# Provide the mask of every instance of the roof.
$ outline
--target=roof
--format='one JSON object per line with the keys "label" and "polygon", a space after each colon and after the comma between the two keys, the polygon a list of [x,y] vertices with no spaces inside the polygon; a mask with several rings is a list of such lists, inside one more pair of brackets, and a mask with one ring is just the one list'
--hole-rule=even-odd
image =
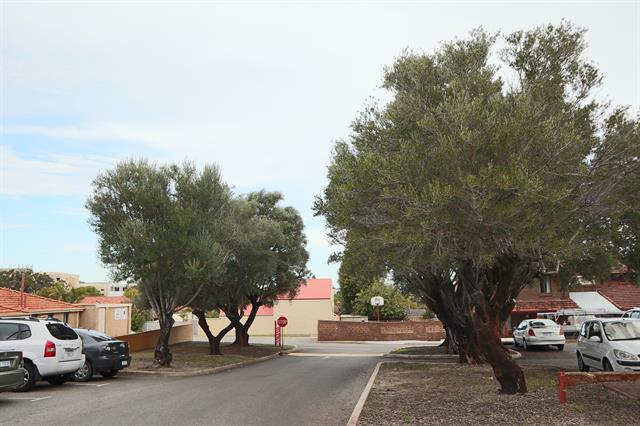
{"label": "roof", "polygon": [[512,312],[513,313],[522,313],[526,312],[530,313],[547,312],[554,312],[563,309],[577,309],[580,307],[570,299],[546,299],[544,300],[518,300]]}
{"label": "roof", "polygon": [[0,312],[7,313],[40,313],[74,311],[81,311],[83,308],[77,305],[48,298],[29,293],[24,293],[25,297],[25,305],[23,308],[20,303],[21,292],[6,288],[0,286]]}
{"label": "roof", "polygon": [[[332,295],[332,279],[314,279],[307,279],[304,284],[301,285],[296,296],[291,300],[302,300],[325,299],[331,299]],[[285,294],[278,297],[278,300],[289,300],[289,296]]]}
{"label": "roof", "polygon": [[631,309],[634,307],[640,306],[640,287],[631,283],[625,282],[609,281],[599,285],[597,291],[605,298],[618,308],[623,311]]}
{"label": "roof", "polygon": [[[332,296],[332,279],[308,279],[300,287],[296,296],[290,299],[288,294],[285,294],[278,297],[277,300],[330,300]],[[260,306],[257,312],[256,316],[273,316],[274,312],[273,307],[265,306]],[[250,304],[249,306],[245,307],[245,315],[248,315],[251,310]],[[221,317],[225,316],[224,312],[220,312]]]}
{"label": "roof", "polygon": [[124,296],[88,296],[84,298],[78,303],[83,304],[126,304],[131,303],[130,299]]}
{"label": "roof", "polygon": [[569,296],[580,308],[586,312],[601,312],[604,314],[622,314],[622,311],[599,293],[595,291],[590,292],[570,292]]}

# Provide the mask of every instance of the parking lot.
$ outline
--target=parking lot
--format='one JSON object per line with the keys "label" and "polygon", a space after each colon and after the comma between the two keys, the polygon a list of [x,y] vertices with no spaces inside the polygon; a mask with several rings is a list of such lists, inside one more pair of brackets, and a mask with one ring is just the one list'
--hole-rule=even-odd
{"label": "parking lot", "polygon": [[577,371],[576,350],[576,343],[566,342],[563,352],[554,347],[545,346],[537,347],[530,347],[528,351],[524,351],[522,347],[511,347],[522,354],[522,358],[518,359],[518,363],[525,365],[538,365],[558,367],[570,371]]}

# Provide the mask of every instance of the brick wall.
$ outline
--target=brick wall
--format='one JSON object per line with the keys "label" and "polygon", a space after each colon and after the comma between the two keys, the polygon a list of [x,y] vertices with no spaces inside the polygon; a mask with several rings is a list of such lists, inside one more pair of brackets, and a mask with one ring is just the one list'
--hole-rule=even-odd
{"label": "brick wall", "polygon": [[437,320],[394,322],[361,322],[327,321],[320,320],[318,323],[318,341],[383,341],[406,340],[418,340],[435,341],[443,339],[445,334],[441,322]]}
{"label": "brick wall", "polygon": [[557,299],[568,298],[569,296],[567,290],[562,290],[561,285],[559,279],[555,274],[550,277],[551,289],[551,293],[546,294],[540,293],[540,286],[537,284],[529,284],[522,289],[517,298],[517,300],[534,300]]}

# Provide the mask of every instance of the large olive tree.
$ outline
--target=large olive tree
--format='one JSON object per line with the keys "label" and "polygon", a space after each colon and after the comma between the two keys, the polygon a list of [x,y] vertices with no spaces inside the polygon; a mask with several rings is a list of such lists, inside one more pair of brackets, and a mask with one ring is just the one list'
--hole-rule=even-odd
{"label": "large olive tree", "polygon": [[404,54],[385,72],[384,85],[394,96],[385,107],[370,106],[353,122],[351,139],[337,143],[329,170],[329,184],[314,208],[327,219],[332,237],[350,251],[377,258],[407,290],[419,297],[439,317],[458,346],[461,360],[473,362],[489,361],[504,393],[526,392],[525,376],[500,342],[501,332],[520,291],[536,274],[555,272],[564,265],[578,266],[576,259],[588,257],[595,247],[613,247],[612,236],[620,211],[638,212],[622,189],[638,171],[637,127],[618,109],[607,117],[607,109],[593,99],[593,92],[602,79],[597,69],[582,57],[585,47],[584,32],[565,22],[558,26],[548,26],[508,35],[498,56],[492,56],[496,38],[481,31],[474,31],[469,38],[444,44],[435,54]]}

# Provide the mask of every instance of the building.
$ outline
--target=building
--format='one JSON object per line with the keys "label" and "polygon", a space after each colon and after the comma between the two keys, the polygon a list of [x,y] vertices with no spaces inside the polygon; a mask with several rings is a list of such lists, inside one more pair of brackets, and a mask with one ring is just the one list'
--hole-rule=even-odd
{"label": "building", "polygon": [[87,296],[79,303],[84,309],[80,315],[80,327],[95,330],[113,336],[121,336],[131,334],[131,317],[132,303],[126,297],[120,296]]}
{"label": "building", "polygon": [[136,284],[130,284],[123,282],[118,283],[116,282],[81,282],[77,285],[72,287],[86,287],[90,286],[94,287],[101,292],[102,295],[107,296],[123,296],[126,289]]}
{"label": "building", "polygon": [[568,290],[563,290],[559,280],[556,275],[544,275],[544,276],[536,278],[528,285],[523,288],[518,296],[509,321],[507,324],[507,330],[511,330],[525,319],[536,318],[538,314],[555,312],[568,309],[579,309],[579,306],[570,298]]}
{"label": "building", "polygon": [[77,287],[80,283],[80,276],[76,274],[67,273],[61,272],[43,272],[50,276],[55,282],[63,281],[72,287]]}
{"label": "building", "polygon": [[35,316],[41,318],[53,317],[63,321],[73,327],[78,327],[80,314],[85,309],[81,306],[43,297],[28,293],[24,293],[6,288],[0,286],[0,316],[7,317],[14,317]]}
{"label": "building", "polygon": [[[308,279],[300,288],[296,296],[292,300],[285,295],[278,298],[273,307],[263,306],[259,308],[257,315],[249,331],[249,335],[274,335],[274,321],[281,316],[287,317],[289,323],[284,330],[285,334],[296,335],[317,335],[318,320],[335,320],[339,318],[334,314],[332,279]],[[219,318],[206,319],[214,335],[230,323],[223,315]],[[200,328],[198,332],[200,337],[206,337]],[[245,319],[249,312],[249,307],[245,312]]]}

